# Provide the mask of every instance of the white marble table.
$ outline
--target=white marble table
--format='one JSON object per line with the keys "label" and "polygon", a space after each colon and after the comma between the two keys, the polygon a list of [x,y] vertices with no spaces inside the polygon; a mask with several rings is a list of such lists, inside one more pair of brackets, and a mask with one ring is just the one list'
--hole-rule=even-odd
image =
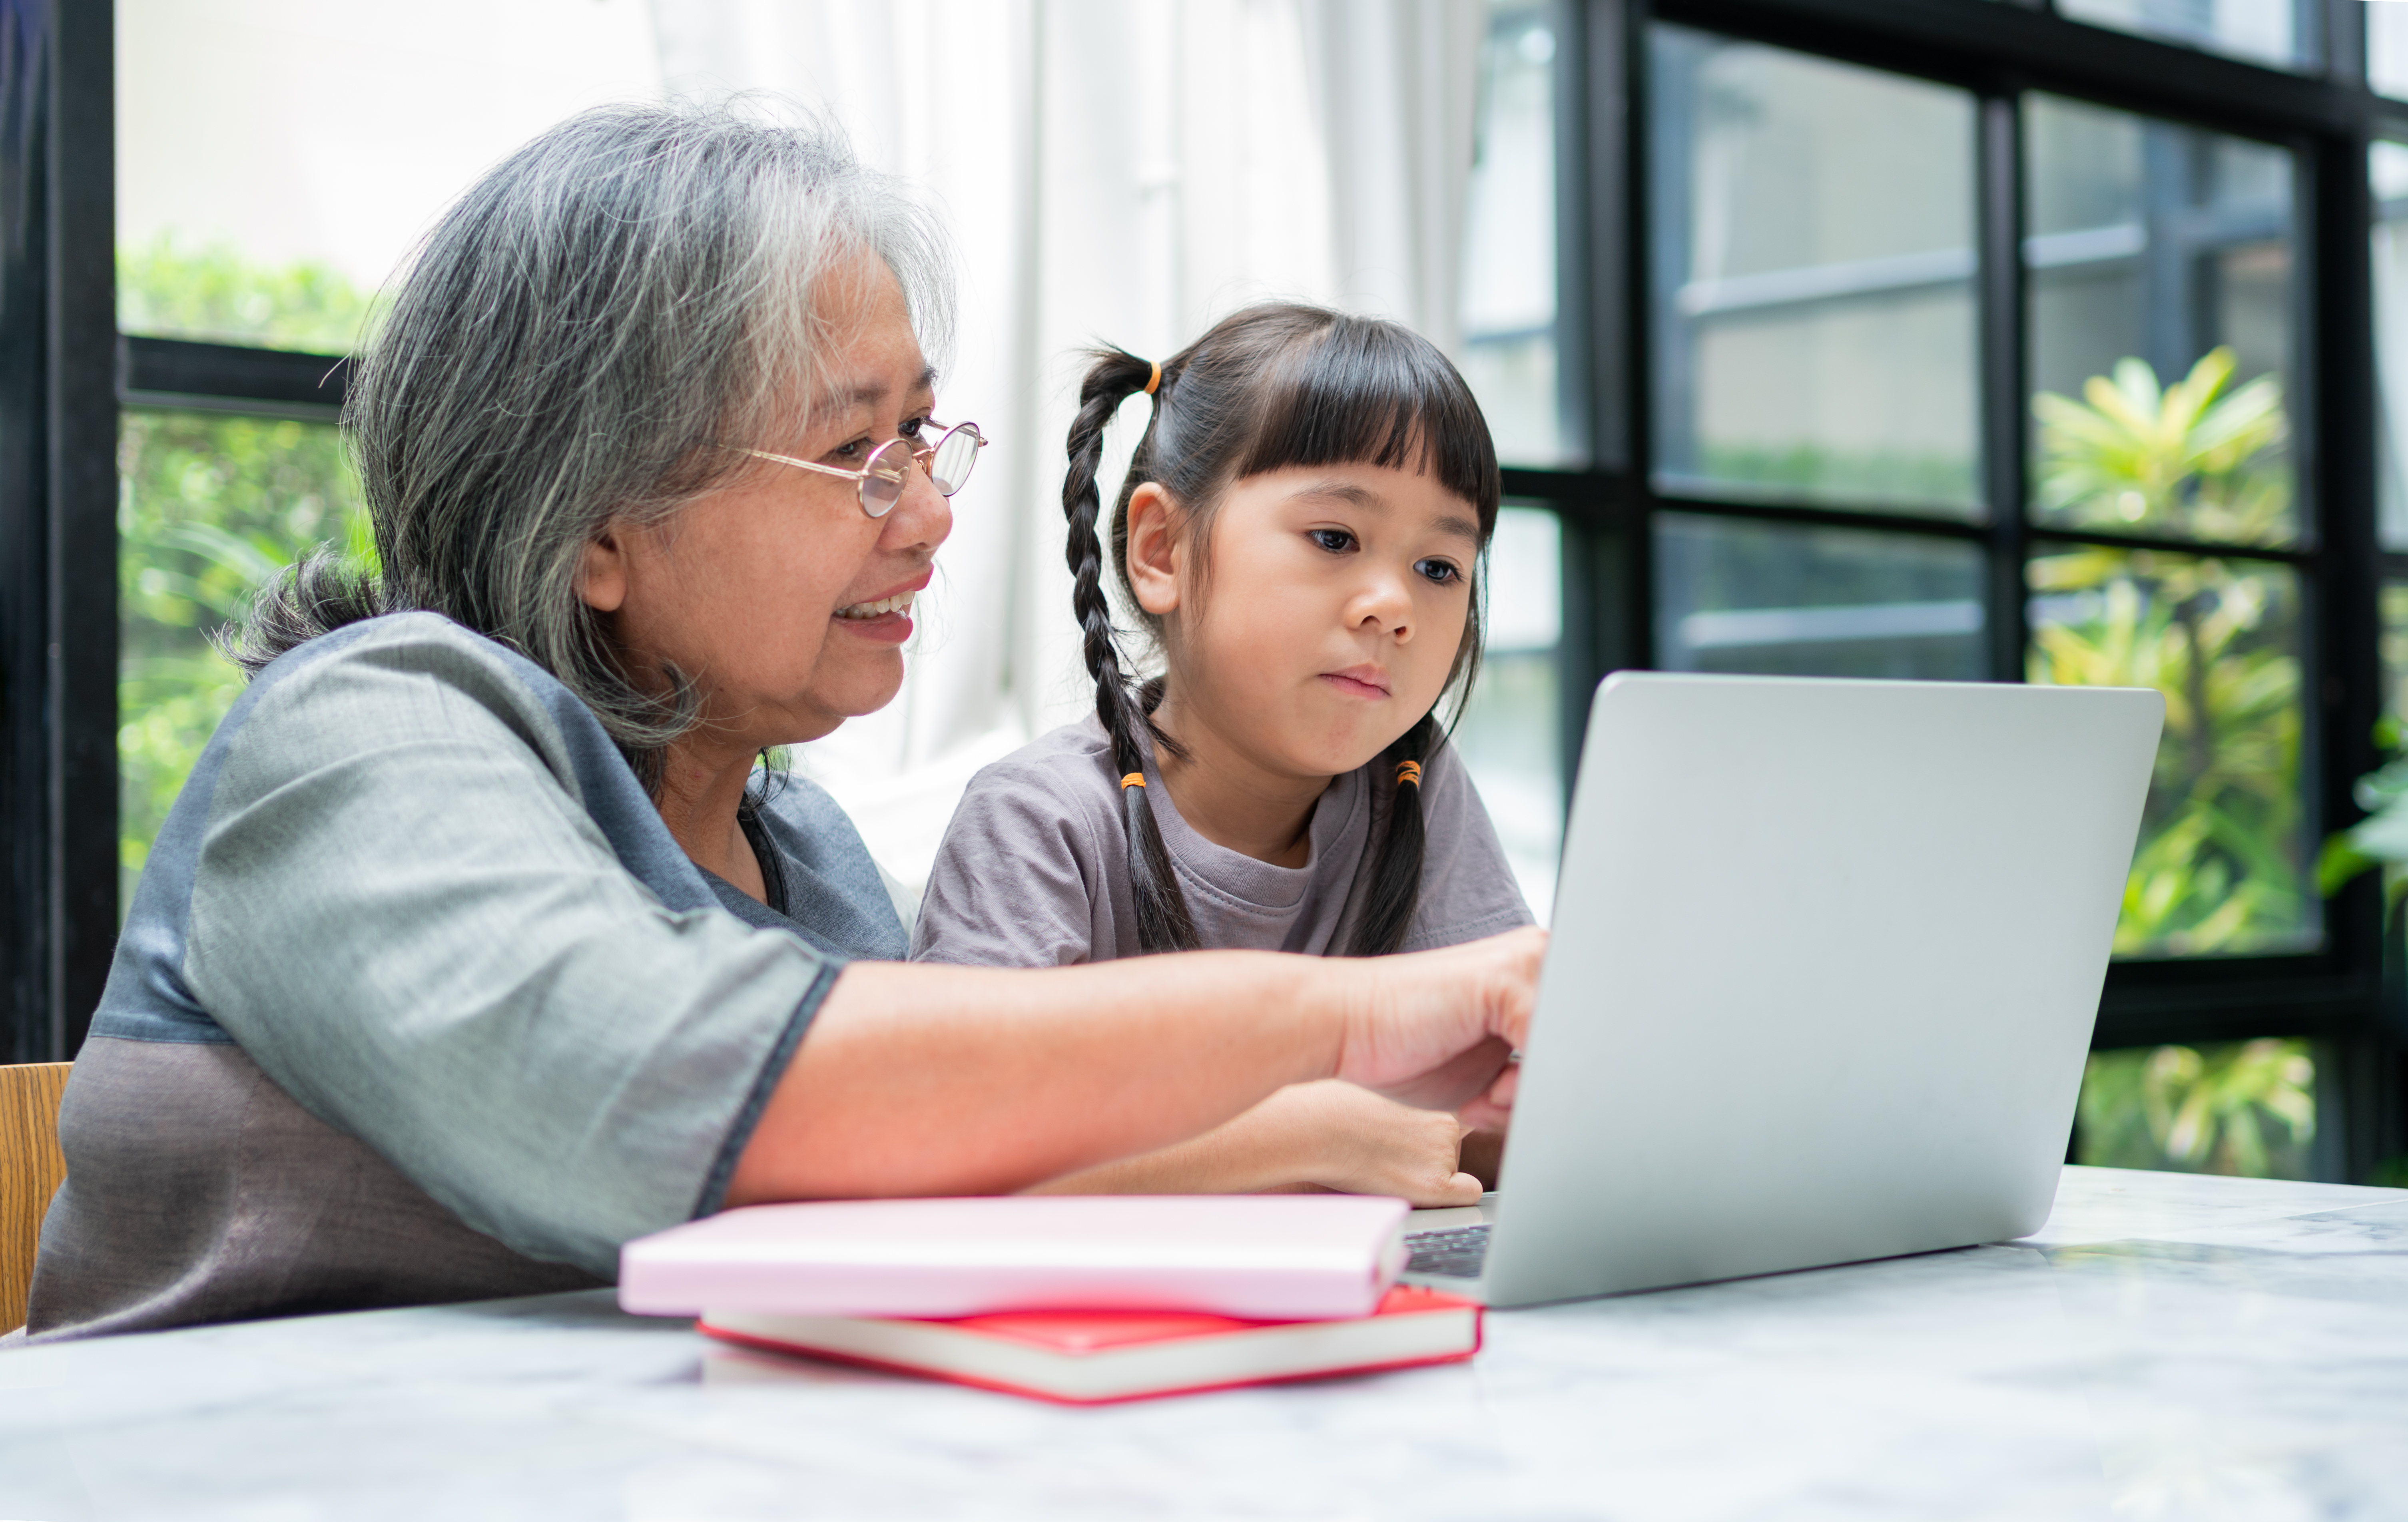
{"label": "white marble table", "polygon": [[2070,1169],[2044,1231],[2012,1244],[1491,1316],[1489,1349],[1469,1365],[1088,1410],[722,1351],[682,1325],[625,1318],[600,1294],[315,1317],[0,1353],[0,1518],[937,1517],[2042,1518],[2287,1519],[2408,1516],[2408,1192]]}

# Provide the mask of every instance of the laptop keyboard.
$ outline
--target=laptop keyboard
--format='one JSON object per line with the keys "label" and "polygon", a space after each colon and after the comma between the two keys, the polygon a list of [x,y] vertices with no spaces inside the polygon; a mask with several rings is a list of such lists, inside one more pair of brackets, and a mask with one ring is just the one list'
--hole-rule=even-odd
{"label": "laptop keyboard", "polygon": [[1409,1233],[1403,1238],[1410,1255],[1406,1271],[1449,1277],[1477,1278],[1482,1271],[1490,1234],[1489,1223]]}

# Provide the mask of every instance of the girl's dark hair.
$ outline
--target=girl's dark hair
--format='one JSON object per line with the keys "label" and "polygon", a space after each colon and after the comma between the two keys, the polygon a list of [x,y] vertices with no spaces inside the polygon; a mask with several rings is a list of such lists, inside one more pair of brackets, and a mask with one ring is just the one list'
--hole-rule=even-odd
{"label": "girl's dark hair", "polygon": [[[1182,509],[1182,531],[1199,567],[1220,495],[1239,479],[1291,467],[1359,464],[1417,470],[1476,509],[1483,552],[1494,529],[1502,483],[1485,419],[1461,376],[1433,344],[1402,324],[1295,303],[1254,306],[1224,319],[1189,348],[1161,363],[1152,418],[1134,452],[1111,516],[1112,570],[1135,605],[1126,569],[1128,501],[1140,484],[1157,482]],[[1137,688],[1125,675],[1104,585],[1097,470],[1105,428],[1124,401],[1145,389],[1154,366],[1121,350],[1095,350],[1068,440],[1068,467],[1063,492],[1074,602],[1100,718],[1121,773],[1141,772],[1140,726],[1160,749],[1180,753],[1151,718],[1164,693],[1160,680]],[[1350,952],[1383,955],[1401,946],[1417,903],[1425,838],[1419,786],[1398,786],[1374,869],[1369,901]],[[1144,786],[1120,788],[1140,944],[1148,952],[1195,948],[1197,936]],[[1475,573],[1470,610],[1445,692],[1459,698],[1469,691],[1481,657],[1483,590]],[[1426,763],[1443,734],[1435,706],[1383,754],[1384,764]],[[1161,621],[1140,611],[1146,631],[1159,640]]]}

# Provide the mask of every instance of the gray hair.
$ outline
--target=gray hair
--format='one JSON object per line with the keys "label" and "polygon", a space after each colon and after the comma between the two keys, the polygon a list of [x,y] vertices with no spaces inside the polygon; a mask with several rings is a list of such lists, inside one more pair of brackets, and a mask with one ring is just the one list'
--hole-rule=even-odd
{"label": "gray hair", "polygon": [[924,350],[940,354],[951,334],[951,266],[941,230],[897,181],[864,167],[832,122],[773,123],[738,102],[712,107],[630,105],[590,109],[544,133],[484,175],[424,237],[352,378],[344,418],[374,529],[381,572],[363,577],[322,552],[264,593],[229,653],[253,672],[285,650],[341,624],[388,611],[429,609],[514,648],[552,673],[589,706],[650,783],[662,748],[694,724],[698,700],[679,672],[664,694],[638,687],[576,586],[583,550],[613,522],[656,523],[751,464],[724,444],[765,442],[818,385],[836,337],[813,317],[813,296],[826,273],[862,252],[875,253],[896,277]]}

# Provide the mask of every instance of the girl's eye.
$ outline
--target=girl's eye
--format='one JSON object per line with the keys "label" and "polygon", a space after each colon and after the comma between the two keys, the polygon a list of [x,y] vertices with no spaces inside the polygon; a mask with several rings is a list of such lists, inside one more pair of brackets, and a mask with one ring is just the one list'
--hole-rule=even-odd
{"label": "girl's eye", "polygon": [[1437,585],[1446,585],[1462,581],[1462,573],[1459,567],[1447,561],[1432,558],[1426,558],[1414,563],[1413,570]]}
{"label": "girl's eye", "polygon": [[1333,553],[1341,553],[1354,547],[1354,537],[1347,531],[1331,528],[1315,528],[1308,531],[1308,537],[1320,547]]}

